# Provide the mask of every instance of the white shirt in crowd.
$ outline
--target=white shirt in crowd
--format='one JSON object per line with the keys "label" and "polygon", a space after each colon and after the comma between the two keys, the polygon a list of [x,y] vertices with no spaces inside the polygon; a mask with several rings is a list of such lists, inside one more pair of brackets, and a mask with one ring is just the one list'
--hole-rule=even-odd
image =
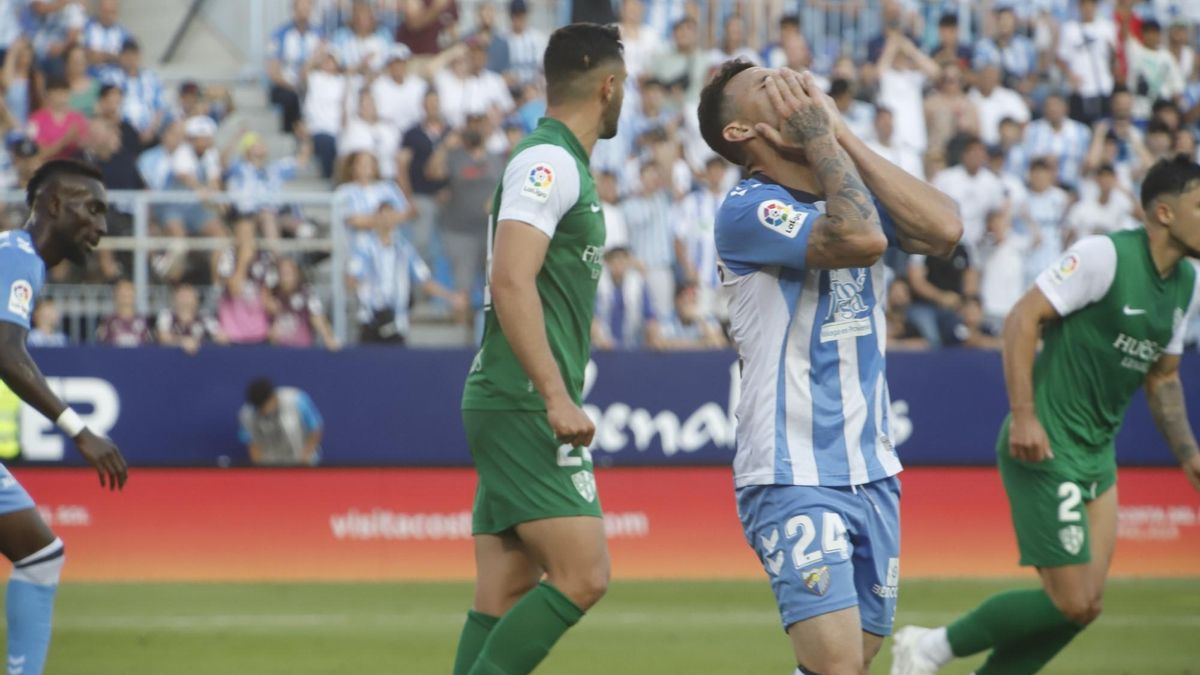
{"label": "white shirt in crowd", "polygon": [[969,93],[969,99],[976,106],[979,115],[981,139],[988,145],[994,145],[1000,141],[999,126],[1001,121],[1006,118],[1011,118],[1022,124],[1031,120],[1031,111],[1022,96],[1013,90],[1004,87],[996,86],[989,95],[985,96],[976,88]]}
{"label": "white shirt in crowd", "polygon": [[960,164],[942,171],[936,175],[933,182],[934,186],[954,199],[959,206],[960,214],[964,226],[963,242],[973,254],[981,241],[985,231],[987,214],[991,211],[1005,207],[1005,188],[1001,181],[989,170],[981,168],[973,176]]}
{"label": "white shirt in crowd", "polygon": [[924,166],[920,154],[915,150],[904,144],[896,142],[894,136],[890,145],[885,145],[876,140],[865,141],[867,145],[875,152],[919,179],[924,180],[925,176]]}
{"label": "white shirt in crowd", "polygon": [[191,176],[203,184],[221,175],[221,168],[220,153],[215,147],[211,147],[201,155],[197,154],[191,143],[185,142],[178,146],[171,156],[171,173],[175,177]]}
{"label": "white shirt in crowd", "polygon": [[[1147,119],[1151,116],[1153,102],[1159,98],[1174,99],[1184,92],[1186,81],[1173,55],[1165,48],[1153,50],[1146,47],[1131,35],[1126,42],[1126,56],[1128,64],[1127,84],[1130,90],[1136,94],[1133,115],[1136,119]],[[1147,95],[1139,94],[1143,82],[1146,86]]]}
{"label": "white shirt in crowd", "polygon": [[632,37],[622,32],[623,56],[630,82],[637,82],[637,76],[648,69],[655,55],[667,46],[659,38],[648,26],[643,25],[639,29],[636,37]]}
{"label": "white shirt in crowd", "polygon": [[396,169],[395,158],[398,151],[402,132],[397,126],[383,120],[371,123],[355,116],[348,123],[338,139],[337,152],[341,157],[357,151],[364,151],[373,153],[378,161],[381,177],[385,179],[394,178]]}
{"label": "white shirt in crowd", "polygon": [[895,137],[897,141],[911,146],[922,153],[927,147],[927,133],[924,112],[923,91],[926,81],[925,75],[920,70],[883,70],[880,75],[880,89],[877,102],[891,110],[894,116]]}
{"label": "white shirt in crowd", "polygon": [[1032,240],[1029,235],[1015,233],[1010,230],[1002,241],[997,243],[988,236],[980,248],[980,291],[982,307],[986,321],[994,324],[1002,321],[1021,298],[1026,289],[1025,261],[1030,251]]}
{"label": "white shirt in crowd", "polygon": [[423,120],[422,102],[428,89],[428,83],[423,78],[408,76],[401,82],[397,82],[391,77],[385,74],[374,81],[370,87],[380,117],[395,126],[401,135]]}
{"label": "white shirt in crowd", "polygon": [[1070,21],[1063,24],[1058,37],[1058,57],[1067,64],[1069,71],[1080,81],[1076,93],[1084,97],[1106,96],[1112,93],[1114,82],[1110,65],[1117,42],[1116,28],[1112,21],[1098,17],[1091,22]]}
{"label": "white shirt in crowd", "polygon": [[336,136],[341,132],[347,88],[347,82],[345,76],[319,71],[309,73],[308,84],[303,113],[305,123],[310,133]]}
{"label": "white shirt in crowd", "polygon": [[1113,189],[1104,200],[1098,188],[1088,189],[1084,188],[1080,200],[1071,207],[1066,216],[1066,228],[1076,237],[1084,237],[1096,234],[1103,234],[1126,229],[1136,229],[1138,224],[1134,217],[1134,202],[1123,190]]}
{"label": "white shirt in crowd", "polygon": [[515,75],[518,82],[523,83],[533,81],[540,75],[543,57],[548,41],[547,36],[539,30],[528,27],[519,34],[511,33],[504,37],[508,46],[510,71]]}
{"label": "white shirt in crowd", "polygon": [[514,103],[503,77],[491,71],[483,70],[479,74],[460,77],[448,69],[444,69],[435,74],[434,85],[439,95],[443,115],[452,127],[458,127],[465,124],[467,115],[486,114],[494,108],[505,114],[513,109]]}

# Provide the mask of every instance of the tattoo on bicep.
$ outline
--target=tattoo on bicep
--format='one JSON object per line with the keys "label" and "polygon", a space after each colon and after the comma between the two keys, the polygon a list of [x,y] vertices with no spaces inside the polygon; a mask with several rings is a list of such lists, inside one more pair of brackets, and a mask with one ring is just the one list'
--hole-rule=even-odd
{"label": "tattoo on bicep", "polygon": [[1156,424],[1167,441],[1172,453],[1182,462],[1198,452],[1196,440],[1188,419],[1181,382],[1176,377],[1147,388],[1149,406]]}

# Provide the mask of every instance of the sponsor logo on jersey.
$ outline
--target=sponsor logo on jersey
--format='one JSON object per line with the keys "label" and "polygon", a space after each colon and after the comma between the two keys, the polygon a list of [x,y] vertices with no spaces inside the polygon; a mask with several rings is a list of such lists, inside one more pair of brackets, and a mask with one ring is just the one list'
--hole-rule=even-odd
{"label": "sponsor logo on jersey", "polygon": [[532,167],[521,190],[521,195],[532,199],[544,204],[548,199],[555,180],[555,174],[553,168],[547,163],[538,163]]}
{"label": "sponsor logo on jersey", "polygon": [[868,271],[865,267],[855,269],[839,269],[830,271],[829,308],[825,318],[826,323],[821,327],[820,342],[828,342],[867,335],[872,332],[869,314],[870,309],[863,297]]}
{"label": "sponsor logo on jersey", "polygon": [[884,599],[894,599],[898,597],[899,572],[899,559],[895,557],[889,558],[885,582],[884,584],[874,584],[872,588],[872,593]]}
{"label": "sponsor logo on jersey", "polygon": [[1125,355],[1122,359],[1121,366],[1144,373],[1148,372],[1149,368],[1159,357],[1163,351],[1163,347],[1153,340],[1144,339],[1138,340],[1121,332],[1111,345],[1119,352]]}
{"label": "sponsor logo on jersey", "polygon": [[800,231],[803,224],[807,217],[806,213],[796,210],[791,206],[781,201],[772,199],[761,202],[757,208],[758,219],[763,226],[789,238],[795,238]]}
{"label": "sponsor logo on jersey", "polygon": [[8,311],[17,316],[24,319],[29,319],[30,314],[33,302],[33,293],[32,288],[29,282],[24,280],[14,281],[10,289],[10,294],[8,302]]}
{"label": "sponsor logo on jersey", "polygon": [[1050,270],[1050,278],[1056,284],[1061,284],[1074,273],[1078,268],[1081,260],[1076,252],[1067,252]]}
{"label": "sponsor logo on jersey", "polygon": [[831,574],[828,566],[824,565],[802,573],[802,577],[804,585],[809,591],[819,596],[823,596],[828,590],[831,584]]}
{"label": "sponsor logo on jersey", "polygon": [[573,485],[582,497],[589,503],[594,502],[596,495],[596,486],[594,476],[590,470],[582,470],[571,475]]}
{"label": "sponsor logo on jersey", "polygon": [[589,266],[591,270],[591,276],[593,280],[599,279],[603,271],[603,258],[604,252],[602,246],[592,245],[588,245],[581,255],[581,260]]}
{"label": "sponsor logo on jersey", "polygon": [[1064,550],[1071,555],[1077,555],[1082,549],[1085,539],[1085,534],[1083,528],[1078,525],[1069,525],[1059,529],[1059,538]]}

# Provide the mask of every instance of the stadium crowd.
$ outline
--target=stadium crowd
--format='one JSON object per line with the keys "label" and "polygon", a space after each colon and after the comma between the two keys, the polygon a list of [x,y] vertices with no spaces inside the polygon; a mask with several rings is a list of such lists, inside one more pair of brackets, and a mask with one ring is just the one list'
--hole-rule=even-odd
{"label": "stadium crowd", "polygon": [[[1195,49],[1200,6],[1176,0],[835,1],[624,0],[572,4],[572,18],[620,23],[629,75],[618,137],[599,143],[591,160],[609,232],[592,336],[596,349],[713,349],[726,347],[724,306],[712,233],[716,210],[740,172],[712,154],[700,137],[695,111],[700,89],[713,68],[729,58],[816,72],[855,133],[909,172],[931,181],[959,203],[966,231],[960,247],[946,260],[892,253],[887,330],[893,349],[924,349],[950,345],[995,349],[1002,319],[1038,273],[1080,236],[1140,226],[1139,181],[1153,161],[1179,152],[1196,157],[1200,115],[1200,67]],[[359,341],[404,344],[415,299],[427,300],[462,327],[462,344],[473,342],[482,293],[490,203],[509,147],[534,127],[545,106],[540,60],[548,35],[530,22],[532,0],[473,3],[469,13],[452,0],[292,0],[290,21],[271,33],[265,70],[269,100],[279,109],[281,131],[294,137],[294,155],[271,158],[264,138],[245,132],[220,148],[213,140],[234,106],[227,90],[186,81],[170,93],[142,62],[138,41],[120,26],[118,0],[0,2],[1,189],[19,188],[41,160],[82,155],[102,167],[109,189],[192,190],[195,203],[155,206],[153,232],[182,242],[154,256],[156,281],[174,286],[172,303],[153,318],[136,315],[126,261],[107,253],[85,279],[114,284],[114,314],[96,331],[95,340],[129,346],[157,342],[193,350],[206,342],[338,347],[321,301],[306,281],[310,258],[279,255],[270,242],[333,227],[350,242],[346,280],[355,293]],[[275,197],[297,174],[310,171],[328,180],[342,207],[343,221],[320,226]],[[834,32],[832,15],[873,12],[881,29],[858,50]],[[36,334],[43,345],[63,343],[54,305],[42,302]],[[227,237],[230,246],[211,255],[187,254],[186,236]],[[204,307],[194,285],[220,288],[215,308]],[[129,218],[117,213],[112,233],[128,233]],[[20,225],[19,209],[9,208],[4,226]],[[225,189],[231,204],[212,199]]]}

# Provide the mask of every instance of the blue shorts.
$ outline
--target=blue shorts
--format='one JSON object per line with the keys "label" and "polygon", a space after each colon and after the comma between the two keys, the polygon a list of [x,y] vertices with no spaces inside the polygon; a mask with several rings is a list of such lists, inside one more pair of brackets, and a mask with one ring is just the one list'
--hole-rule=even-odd
{"label": "blue shorts", "polygon": [[34,508],[35,504],[30,496],[7,468],[0,464],[0,515]]}
{"label": "blue shorts", "polygon": [[828,487],[777,485],[749,486],[737,490],[738,511],[748,543],[756,552],[771,581],[785,630],[796,622],[855,606],[859,607],[862,630],[882,636],[892,633],[899,580],[899,510],[900,484],[896,476],[854,487]]}

